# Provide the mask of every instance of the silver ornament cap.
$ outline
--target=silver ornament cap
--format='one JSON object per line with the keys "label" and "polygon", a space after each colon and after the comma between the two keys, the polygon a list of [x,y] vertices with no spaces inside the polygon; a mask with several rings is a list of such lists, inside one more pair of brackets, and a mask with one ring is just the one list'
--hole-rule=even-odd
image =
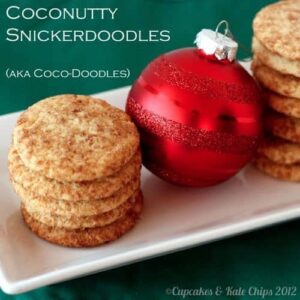
{"label": "silver ornament cap", "polygon": [[[208,55],[214,55],[219,60],[228,59],[231,63],[236,57],[238,47],[238,43],[232,39],[232,35],[229,29],[228,21],[222,20],[218,25],[215,31],[208,29],[202,29],[197,35],[195,41],[197,48],[202,50]],[[224,34],[217,32],[222,24],[225,24],[226,26]]]}

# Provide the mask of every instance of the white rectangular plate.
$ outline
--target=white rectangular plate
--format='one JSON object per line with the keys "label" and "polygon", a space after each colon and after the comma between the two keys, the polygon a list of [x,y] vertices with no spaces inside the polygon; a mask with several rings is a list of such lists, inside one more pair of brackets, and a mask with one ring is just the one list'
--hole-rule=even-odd
{"label": "white rectangular plate", "polygon": [[[0,143],[0,193],[1,197],[0,210],[0,286],[7,293],[20,293],[50,284],[119,266],[137,261],[205,243],[269,225],[295,218],[300,216],[300,184],[277,181],[262,174],[252,167],[248,166],[232,179],[222,184],[213,187],[198,189],[179,187],[165,183],[144,169],[142,171],[142,188],[145,198],[145,207],[140,222],[133,230],[120,239],[110,244],[91,249],[71,249],[53,245],[40,239],[30,232],[23,223],[19,211],[19,201],[10,184],[7,168],[7,155],[13,128],[19,113],[14,113],[0,117],[1,138]],[[129,88],[127,87],[99,94],[95,96],[106,99],[112,104],[123,108]]]}

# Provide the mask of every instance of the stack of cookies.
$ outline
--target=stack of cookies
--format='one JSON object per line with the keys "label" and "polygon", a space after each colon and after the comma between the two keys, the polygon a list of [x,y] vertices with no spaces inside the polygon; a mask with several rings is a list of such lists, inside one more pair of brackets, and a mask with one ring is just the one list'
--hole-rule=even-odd
{"label": "stack of cookies", "polygon": [[140,189],[140,180],[141,158],[139,143],[139,135],[135,126],[126,113],[101,100],[79,95],[62,95],[45,99],[35,104],[22,113],[17,122],[13,135],[13,142],[9,154],[9,169],[12,183],[16,192],[21,198],[21,211],[25,222],[32,231],[45,240],[61,245],[73,247],[86,247],[99,245],[116,239],[131,229],[136,223],[141,212],[143,199]]}
{"label": "stack of cookies", "polygon": [[287,0],[270,5],[261,10],[256,16],[253,23],[254,35],[252,47],[254,54],[252,68],[254,75],[264,89],[265,98],[267,107],[265,117],[265,123],[266,135],[261,145],[258,150],[258,156],[255,162],[257,168],[269,175],[282,180],[300,181],[300,0]]}

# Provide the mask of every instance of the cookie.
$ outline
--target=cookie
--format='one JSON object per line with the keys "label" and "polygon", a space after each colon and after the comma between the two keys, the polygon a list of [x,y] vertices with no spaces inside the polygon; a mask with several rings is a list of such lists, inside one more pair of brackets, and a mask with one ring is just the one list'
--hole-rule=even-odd
{"label": "cookie", "polygon": [[277,137],[271,136],[266,136],[261,142],[258,148],[258,153],[266,157],[274,162],[285,164],[291,164],[300,163],[300,145],[298,144],[292,143],[283,139]]}
{"label": "cookie", "polygon": [[140,193],[132,209],[122,218],[106,226],[82,229],[70,230],[56,227],[48,226],[34,219],[26,210],[22,205],[21,210],[25,224],[36,234],[41,238],[55,244],[70,247],[92,247],[116,240],[134,227],[138,220],[142,209],[143,200],[142,199],[142,194]]}
{"label": "cookie", "polygon": [[289,60],[300,60],[300,8],[300,0],[290,0],[288,1],[281,1],[267,6],[257,13],[253,22],[253,28],[254,34],[261,44],[269,50],[269,51]]}
{"label": "cookie", "polygon": [[282,180],[298,182],[300,181],[300,164],[295,164],[287,165],[274,162],[271,160],[263,156],[260,156],[255,159],[254,164],[259,170],[272,177]]}
{"label": "cookie", "polygon": [[44,99],[30,107],[20,115],[13,133],[13,143],[26,167],[44,176],[60,181],[89,181],[109,176],[119,171],[133,156],[139,146],[139,135],[135,125],[127,114],[102,100],[80,95],[62,95]]}
{"label": "cookie", "polygon": [[35,209],[31,210],[30,202],[23,202],[23,205],[26,210],[33,218],[42,223],[49,226],[55,227],[59,227],[64,228],[69,230],[76,229],[80,229],[97,227],[101,227],[110,224],[114,222],[118,219],[123,218],[128,212],[133,207],[137,197],[138,192],[137,192],[127,200],[115,208],[104,213],[90,216],[86,216],[82,217],[75,215],[68,217],[63,216],[44,212],[35,210]]}
{"label": "cookie", "polygon": [[265,65],[255,56],[254,56],[252,64],[252,69],[254,77],[262,84],[262,86],[279,94],[286,96],[300,99],[300,78],[296,77],[292,75],[283,74],[270,68]]}
{"label": "cookie", "polygon": [[12,146],[9,152],[8,160],[9,162],[9,171],[12,178],[15,182],[22,185],[26,189],[34,193],[43,197],[58,199],[69,201],[89,201],[101,198],[106,198],[112,195],[140,175],[141,161],[141,156],[140,151],[136,152],[131,160],[118,172],[108,177],[103,178],[99,180],[79,182],[62,182],[51,179],[44,176],[40,176],[35,172],[25,167],[14,146]]}
{"label": "cookie", "polygon": [[300,119],[295,118],[286,116],[278,113],[269,111],[266,115],[265,118],[265,125],[266,129],[274,135],[295,143],[300,143]]}
{"label": "cookie", "polygon": [[286,74],[290,74],[297,77],[300,77],[300,60],[290,60],[279,55],[267,49],[264,45],[260,43],[256,37],[253,37],[252,44],[252,49],[255,54],[259,60],[263,62],[265,65],[281,73]]}
{"label": "cookie", "polygon": [[291,117],[300,118],[300,99],[292,98],[293,97],[288,97],[277,94],[270,91],[265,91],[264,96],[265,100],[266,98],[267,105],[276,111]]}
{"label": "cookie", "polygon": [[129,183],[116,194],[109,197],[97,200],[89,201],[76,201],[76,202],[60,200],[39,196],[26,189],[21,185],[13,181],[12,183],[16,192],[22,200],[31,211],[34,211],[39,214],[54,214],[70,218],[75,215],[78,217],[84,217],[96,215],[101,214],[114,209],[126,201],[139,189],[140,185],[140,180],[141,179],[137,178]]}

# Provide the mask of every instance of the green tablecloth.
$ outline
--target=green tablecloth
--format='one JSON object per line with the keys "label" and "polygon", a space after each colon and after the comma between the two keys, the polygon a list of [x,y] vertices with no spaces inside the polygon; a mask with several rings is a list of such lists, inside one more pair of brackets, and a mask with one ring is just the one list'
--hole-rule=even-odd
{"label": "green tablecloth", "polygon": [[[256,11],[271,1],[197,0],[123,0],[81,1],[77,0],[51,1],[44,2],[42,6],[55,7],[119,7],[118,17],[113,21],[90,22],[86,21],[12,21],[5,18],[5,10],[10,5],[19,5],[23,7],[41,7],[40,2],[31,0],[16,3],[6,0],[0,2],[1,14],[0,39],[1,63],[0,115],[25,108],[30,104],[44,97],[60,93],[84,93],[89,94],[132,83],[142,69],[151,59],[164,52],[178,48],[192,45],[196,33],[203,27],[214,28],[220,19],[225,19],[230,22],[232,31],[242,47],[240,47],[239,57],[248,57],[252,32],[251,22]],[[31,292],[16,296],[17,299],[168,299],[183,297],[167,295],[166,289],[174,287],[185,288],[212,288],[229,286],[238,288],[261,287],[275,291],[276,286],[295,286],[300,289],[300,243],[299,234],[300,220],[285,224],[177,253],[79,279],[39,289]],[[171,31],[171,41],[167,43],[79,43],[75,44],[65,43],[10,43],[5,41],[6,29],[10,27],[17,27],[25,29],[109,29],[133,29],[137,30],[166,29]],[[6,79],[4,72],[6,68],[19,69],[33,69],[38,67],[51,68],[117,69],[127,67],[132,71],[129,79],[72,79],[67,80],[49,79]],[[223,296],[218,297],[202,296],[201,299],[262,299],[261,297]],[[300,299],[299,289],[296,297],[268,297],[265,299]],[[0,291],[0,300],[11,298]]]}

